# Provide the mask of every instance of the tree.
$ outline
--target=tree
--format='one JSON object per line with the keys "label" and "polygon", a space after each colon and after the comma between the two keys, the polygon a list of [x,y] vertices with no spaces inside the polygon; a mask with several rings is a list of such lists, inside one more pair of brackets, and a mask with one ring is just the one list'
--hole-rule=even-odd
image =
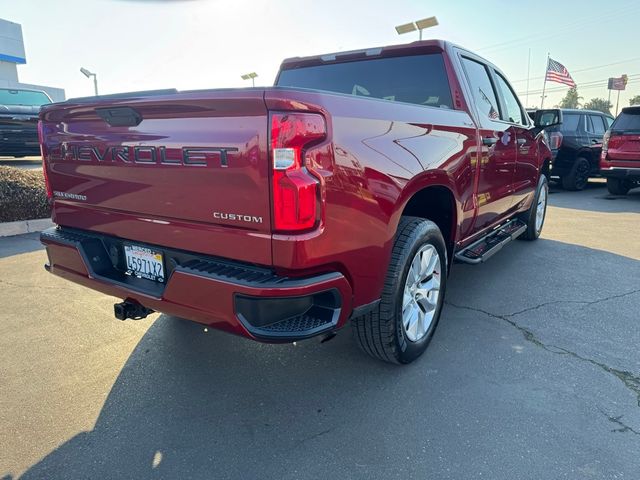
{"label": "tree", "polygon": [[591,100],[584,104],[583,108],[586,109],[600,111],[607,114],[611,115],[610,108],[611,110],[612,104],[605,99],[599,98],[592,98]]}
{"label": "tree", "polygon": [[631,106],[636,105],[640,105],[640,95],[637,95],[633,97],[629,100]]}
{"label": "tree", "polygon": [[559,106],[561,108],[579,108],[581,99],[584,98],[579,96],[576,87],[572,87],[567,93],[564,98],[560,101]]}

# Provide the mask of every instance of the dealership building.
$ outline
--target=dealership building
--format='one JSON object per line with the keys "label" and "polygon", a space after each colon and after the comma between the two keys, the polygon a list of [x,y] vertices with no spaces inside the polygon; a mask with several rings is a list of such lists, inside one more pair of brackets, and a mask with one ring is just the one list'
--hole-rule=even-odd
{"label": "dealership building", "polygon": [[26,58],[21,25],[0,18],[0,88],[19,88],[41,90],[45,91],[49,95],[53,101],[61,101],[65,100],[65,93],[64,89],[40,85],[21,83],[18,78],[18,65],[26,64]]}

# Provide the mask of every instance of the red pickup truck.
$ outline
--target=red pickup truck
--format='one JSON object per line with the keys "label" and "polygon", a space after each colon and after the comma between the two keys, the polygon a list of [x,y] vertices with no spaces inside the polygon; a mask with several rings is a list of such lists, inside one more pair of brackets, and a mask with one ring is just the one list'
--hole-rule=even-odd
{"label": "red pickup truck", "polygon": [[501,71],[473,53],[444,41],[420,41],[412,44],[284,60],[273,88],[143,92],[71,100],[42,108],[39,130],[47,186],[53,203],[53,219],[58,226],[41,234],[48,256],[47,270],[59,276],[124,300],[114,306],[117,319],[141,318],[156,310],[261,341],[288,342],[319,335],[331,335],[351,320],[356,341],[372,356],[395,363],[410,363],[425,350],[439,321],[451,262],[481,263],[517,236],[534,241],[542,229],[547,203],[550,154],[542,129],[562,121],[558,110],[538,111],[532,122]]}

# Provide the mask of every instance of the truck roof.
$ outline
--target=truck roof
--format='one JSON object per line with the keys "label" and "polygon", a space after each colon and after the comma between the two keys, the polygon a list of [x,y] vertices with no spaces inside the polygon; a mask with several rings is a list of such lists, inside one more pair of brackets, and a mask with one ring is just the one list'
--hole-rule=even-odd
{"label": "truck roof", "polygon": [[428,39],[430,40],[416,41],[411,43],[369,48],[302,57],[292,57],[282,60],[281,69],[287,69],[338,61],[354,60],[360,58],[380,56],[393,56],[404,53],[414,52],[418,50],[444,51],[452,43],[443,40],[435,39]]}

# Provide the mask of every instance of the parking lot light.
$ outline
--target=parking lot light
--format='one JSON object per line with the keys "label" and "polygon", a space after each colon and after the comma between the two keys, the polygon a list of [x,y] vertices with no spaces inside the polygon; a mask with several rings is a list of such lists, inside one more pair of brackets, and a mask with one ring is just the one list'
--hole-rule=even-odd
{"label": "parking lot light", "polygon": [[87,69],[81,66],[80,71],[88,78],[89,78],[93,77],[94,85],[95,96],[98,96],[97,75],[96,73],[93,73]]}
{"label": "parking lot light", "polygon": [[412,32],[418,30],[419,32],[419,39],[422,40],[422,32],[424,29],[439,25],[436,16],[430,17],[394,27],[399,35]]}
{"label": "parking lot light", "polygon": [[252,72],[247,74],[241,75],[241,77],[244,81],[245,80],[251,79],[252,83],[252,87],[255,87],[255,79],[258,75],[256,72]]}

